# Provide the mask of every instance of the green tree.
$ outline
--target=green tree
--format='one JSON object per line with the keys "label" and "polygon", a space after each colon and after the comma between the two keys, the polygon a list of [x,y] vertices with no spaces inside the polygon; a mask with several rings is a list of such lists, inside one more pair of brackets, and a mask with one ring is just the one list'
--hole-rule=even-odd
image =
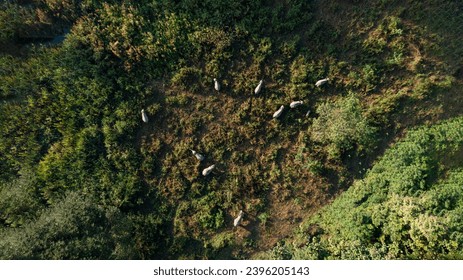
{"label": "green tree", "polygon": [[27,26],[35,22],[35,15],[32,8],[21,6],[14,2],[8,1],[2,1],[0,4],[0,42],[2,43],[15,40],[21,30],[24,31]]}
{"label": "green tree", "polygon": [[19,178],[6,183],[0,184],[0,221],[4,226],[13,227],[20,227],[36,217],[43,207],[40,202],[40,198],[36,192],[36,180],[33,171],[23,169]]}
{"label": "green tree", "polygon": [[71,192],[53,206],[40,212],[37,219],[18,228],[11,228],[3,229],[0,233],[0,259],[129,259],[138,257],[131,236],[131,223],[119,210],[113,207],[103,207],[88,195],[82,192]]}
{"label": "green tree", "polygon": [[360,151],[369,149],[375,142],[375,128],[371,126],[366,118],[363,114],[360,102],[353,94],[333,102],[324,102],[317,107],[317,112],[318,116],[314,121],[310,129],[311,137],[313,141],[326,145],[328,154],[332,158],[339,158],[342,153],[355,147]]}
{"label": "green tree", "polygon": [[[458,118],[434,126],[430,128],[425,127],[409,132],[407,137],[386,151],[384,155],[366,175],[364,179],[357,182],[317,215],[310,219],[301,234],[305,242],[310,241],[306,248],[293,250],[294,256],[336,259],[440,259],[462,258],[463,240],[461,232],[463,225],[461,214],[463,210],[463,172],[461,168],[448,163],[459,161],[463,147],[463,118]],[[307,229],[312,233],[307,236]]]}

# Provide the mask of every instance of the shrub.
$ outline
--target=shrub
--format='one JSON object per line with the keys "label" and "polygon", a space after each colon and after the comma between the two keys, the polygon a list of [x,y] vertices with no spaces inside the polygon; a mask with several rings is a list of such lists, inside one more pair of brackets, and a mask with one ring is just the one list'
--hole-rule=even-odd
{"label": "shrub", "polygon": [[[377,258],[398,259],[434,259],[461,258],[463,243],[461,231],[463,222],[460,216],[463,210],[462,188],[463,176],[462,169],[447,164],[459,159],[463,146],[463,118],[458,118],[430,127],[425,127],[409,132],[405,138],[386,151],[384,155],[366,175],[364,179],[356,182],[330,205],[309,220],[300,233],[304,236],[304,243],[310,241],[306,248],[293,250],[294,256],[307,257],[345,259],[373,259]],[[314,248],[319,252],[324,254],[315,254]]]}
{"label": "shrub", "polygon": [[33,9],[28,7],[24,7],[15,3],[11,3],[11,1],[2,1],[0,4],[0,42],[6,42],[14,40],[18,36],[21,31],[25,31],[29,25],[31,25],[36,21],[35,16]]}
{"label": "shrub", "polygon": [[198,92],[201,88],[201,80],[202,72],[200,69],[192,67],[186,67],[182,68],[172,77],[171,82],[172,85],[182,90],[185,90],[193,92]]}
{"label": "shrub", "polygon": [[317,108],[318,117],[314,121],[312,126],[309,130],[313,141],[323,144],[327,147],[327,154],[332,158],[339,158],[342,153],[348,150],[353,149],[355,145],[359,151],[369,150],[375,142],[375,129],[371,126],[363,115],[362,109],[359,100],[352,94],[345,98],[342,98],[333,103],[327,102],[320,104]]}
{"label": "shrub", "polygon": [[70,192],[53,207],[41,211],[37,218],[21,228],[2,231],[0,245],[0,259],[126,259],[136,257],[133,240],[129,238],[132,225],[126,218],[122,216],[120,211],[113,207],[105,208],[99,205],[94,199],[79,192]]}

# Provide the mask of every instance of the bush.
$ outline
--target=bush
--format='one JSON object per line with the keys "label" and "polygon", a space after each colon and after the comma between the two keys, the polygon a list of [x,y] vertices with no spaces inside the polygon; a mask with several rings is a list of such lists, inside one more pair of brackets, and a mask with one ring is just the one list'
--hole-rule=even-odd
{"label": "bush", "polygon": [[312,127],[309,129],[312,140],[325,145],[327,149],[327,153],[329,157],[334,159],[340,157],[342,153],[355,147],[360,151],[367,151],[375,144],[375,129],[371,126],[363,115],[362,109],[359,100],[352,94],[345,98],[342,98],[333,103],[327,102],[320,104],[317,108],[318,117],[314,121]]}
{"label": "bush", "polygon": [[115,208],[104,208],[96,203],[93,199],[79,192],[70,192],[54,206],[40,212],[38,218],[21,228],[4,230],[0,236],[0,259],[127,259],[136,257],[133,241],[129,236],[131,231],[131,223]]}
{"label": "bush", "polygon": [[36,21],[35,16],[33,9],[28,7],[24,7],[13,2],[7,1],[2,1],[0,4],[0,42],[4,43],[16,39],[20,32],[25,30],[30,25]]}
{"label": "bush", "polygon": [[182,68],[175,74],[174,75],[171,80],[171,84],[175,87],[179,88],[179,89],[193,92],[197,93],[202,88],[201,84],[201,80],[202,72],[200,69],[192,67],[184,67],[186,68]]}
{"label": "bush", "polygon": [[[319,214],[310,219],[301,232],[303,242],[310,242],[304,249],[291,251],[297,256],[342,259],[403,259],[442,259],[462,257],[463,241],[462,235],[463,221],[460,216],[463,212],[463,204],[461,184],[463,184],[463,174],[461,168],[456,168],[449,163],[460,159],[463,148],[463,118],[458,118],[434,126],[430,128],[425,127],[408,133],[404,139],[386,151],[384,155],[366,175],[363,180],[358,181]],[[314,248],[323,254],[314,254]],[[312,228],[319,228],[315,232]]]}

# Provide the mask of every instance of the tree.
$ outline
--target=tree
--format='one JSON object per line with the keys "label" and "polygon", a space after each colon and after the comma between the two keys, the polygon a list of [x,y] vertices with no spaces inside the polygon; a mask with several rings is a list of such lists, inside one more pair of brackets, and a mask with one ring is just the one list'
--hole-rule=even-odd
{"label": "tree", "polygon": [[[463,118],[457,118],[429,128],[425,127],[409,132],[407,137],[386,151],[384,155],[366,175],[364,179],[357,182],[317,215],[311,218],[302,231],[304,242],[310,241],[304,249],[293,249],[293,255],[337,259],[415,259],[438,259],[461,258],[463,246],[463,221],[462,217],[463,209],[463,169],[447,164],[455,160],[459,161],[463,147]],[[316,255],[316,251],[324,253]]]}
{"label": "tree", "polygon": [[18,35],[18,33],[34,20],[35,22],[35,16],[33,10],[30,8],[21,6],[13,2],[7,1],[2,1],[0,4],[0,43],[2,43],[14,40]]}
{"label": "tree", "polygon": [[131,223],[116,207],[103,207],[97,204],[93,198],[82,192],[69,192],[63,199],[51,207],[40,212],[38,218],[20,228],[5,228],[0,233],[0,259],[124,259],[137,258],[138,256],[134,249],[135,245],[131,237]]}
{"label": "tree", "polygon": [[327,146],[328,155],[332,158],[339,158],[340,154],[356,146],[359,151],[368,149],[375,141],[375,128],[371,126],[366,118],[362,114],[361,102],[352,94],[335,102],[324,102],[317,107],[318,118],[315,119],[310,130],[312,140]]}
{"label": "tree", "polygon": [[6,183],[0,184],[0,222],[9,227],[18,227],[22,226],[31,220],[37,217],[38,213],[43,207],[40,202],[40,199],[35,191],[35,186],[36,180],[34,174],[31,170],[27,170],[23,169],[19,178]]}

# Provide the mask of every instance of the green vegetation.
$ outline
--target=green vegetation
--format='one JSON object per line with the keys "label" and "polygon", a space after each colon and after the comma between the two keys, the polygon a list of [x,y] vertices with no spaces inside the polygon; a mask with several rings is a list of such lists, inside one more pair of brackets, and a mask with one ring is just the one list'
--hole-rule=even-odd
{"label": "green vegetation", "polygon": [[12,259],[21,259],[25,258],[32,259],[100,259],[117,258],[124,259],[138,257],[134,251],[135,245],[130,233],[132,229],[130,222],[114,207],[104,209],[93,200],[81,193],[74,192],[67,195],[60,202],[45,210],[38,211],[37,218],[18,229],[11,229],[1,234],[0,246],[3,258]]}
{"label": "green vegetation", "polygon": [[[461,173],[459,131],[462,95],[461,40],[463,20],[458,1],[319,1],[291,0],[271,1],[111,0],[105,1],[75,0],[61,1],[49,0],[11,1],[0,2],[0,259],[218,259],[266,257],[271,258],[461,258],[458,218]],[[443,124],[411,133],[401,142],[407,130],[422,124],[431,125],[447,119]],[[233,229],[233,220],[241,209],[245,212],[243,225]],[[210,176],[201,176],[202,169],[215,163],[216,167]],[[283,104],[285,112],[276,120],[271,114]],[[206,157],[201,163],[190,153],[192,148]],[[321,87],[314,86],[317,80],[328,77],[330,81]],[[256,95],[253,88],[263,79],[263,90]],[[213,89],[213,77],[221,83],[220,93]],[[148,114],[149,123],[141,122],[141,108]],[[303,100],[303,105],[289,109],[289,102]],[[424,11],[445,25],[430,22]],[[409,143],[408,149],[402,143],[388,149],[392,142]]]}
{"label": "green vegetation", "polygon": [[319,142],[328,145],[327,150],[330,158],[339,158],[342,152],[353,148],[354,143],[361,150],[365,150],[374,145],[375,140],[374,135],[374,128],[367,123],[367,119],[362,116],[359,100],[352,95],[348,97],[340,99],[335,102],[327,102],[320,104],[317,108],[317,113],[319,117],[315,119],[311,128],[311,137],[315,142]]}
{"label": "green vegetation", "polygon": [[366,175],[364,179],[357,182],[322,211],[301,225],[294,244],[286,247],[292,258],[339,259],[435,259],[462,258],[463,240],[461,230],[463,223],[461,216],[463,210],[462,189],[463,177],[460,162],[463,149],[463,119],[461,117],[429,128],[425,127],[408,133],[406,137],[388,150]]}

